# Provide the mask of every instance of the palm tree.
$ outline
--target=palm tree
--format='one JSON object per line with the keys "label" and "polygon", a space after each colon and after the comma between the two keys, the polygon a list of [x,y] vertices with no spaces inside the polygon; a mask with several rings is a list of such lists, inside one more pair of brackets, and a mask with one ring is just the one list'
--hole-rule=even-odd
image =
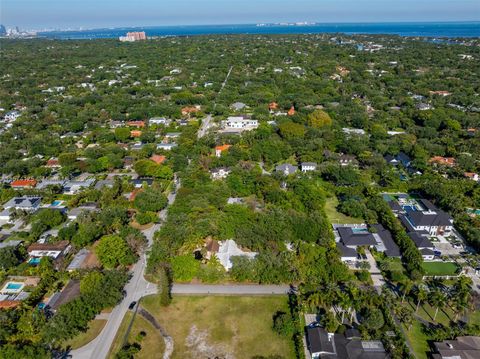
{"label": "palm tree", "polygon": [[430,303],[434,306],[436,307],[435,313],[433,319],[435,321],[440,307],[445,305],[446,301],[446,297],[445,296],[440,290],[436,289],[432,294],[430,297]]}
{"label": "palm tree", "polygon": [[406,295],[410,293],[413,287],[413,283],[411,280],[407,279],[403,280],[405,281],[400,282],[400,289],[403,293],[402,299],[402,303],[404,303],[405,297]]}
{"label": "palm tree", "polygon": [[400,322],[407,326],[409,331],[411,328],[412,323],[413,325],[413,315],[412,310],[408,307],[400,306],[398,310],[396,312],[398,319],[399,317]]}
{"label": "palm tree", "polygon": [[419,308],[420,303],[425,301],[428,297],[428,293],[426,289],[423,285],[420,285],[416,287],[416,295],[417,303],[415,313],[417,313]]}

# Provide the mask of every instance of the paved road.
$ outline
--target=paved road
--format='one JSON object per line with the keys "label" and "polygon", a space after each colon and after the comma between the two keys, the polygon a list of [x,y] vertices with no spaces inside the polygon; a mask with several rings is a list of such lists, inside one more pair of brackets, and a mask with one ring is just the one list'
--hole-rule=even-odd
{"label": "paved road", "polygon": [[[144,275],[146,264],[146,250],[140,257],[139,261],[135,264],[131,272],[132,276],[130,280],[125,287],[126,295],[122,302],[116,306],[108,317],[107,323],[100,334],[90,343],[70,353],[73,359],[105,359],[107,356],[112,345],[118,330],[131,302],[137,301],[143,296],[156,293],[157,289],[156,285],[145,280]],[[156,231],[161,227],[162,223],[153,226],[143,232],[147,239],[147,251],[153,243],[153,237]],[[169,193],[168,198],[169,206],[175,201],[177,191]],[[166,219],[168,207],[159,213],[159,217],[162,221]],[[180,186],[180,182],[175,178],[177,190]]]}
{"label": "paved road", "polygon": [[290,289],[290,286],[280,285],[214,285],[192,284],[174,284],[172,288],[172,294],[208,294],[231,295],[283,295],[288,293]]}
{"label": "paved road", "polygon": [[199,139],[205,136],[208,131],[210,127],[210,124],[212,120],[212,116],[210,113],[206,118],[202,120],[202,124],[199,130],[198,131],[197,136]]}

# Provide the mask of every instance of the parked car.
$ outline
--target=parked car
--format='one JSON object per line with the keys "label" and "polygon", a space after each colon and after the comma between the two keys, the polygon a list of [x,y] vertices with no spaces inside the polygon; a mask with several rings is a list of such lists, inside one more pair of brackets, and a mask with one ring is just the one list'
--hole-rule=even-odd
{"label": "parked car", "polygon": [[131,302],[128,308],[130,309],[128,310],[133,310],[135,306],[137,303],[138,302],[134,301],[132,302]]}

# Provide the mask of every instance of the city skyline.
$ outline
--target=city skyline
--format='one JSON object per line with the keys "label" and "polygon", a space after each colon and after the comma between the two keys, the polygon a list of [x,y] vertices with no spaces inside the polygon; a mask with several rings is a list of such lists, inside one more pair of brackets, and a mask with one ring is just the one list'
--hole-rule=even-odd
{"label": "city skyline", "polygon": [[197,25],[238,24],[256,23],[299,22],[345,23],[398,22],[480,21],[480,2],[473,0],[462,0],[458,1],[440,0],[434,2],[426,0],[406,0],[402,2],[387,0],[366,0],[362,1],[344,0],[299,0],[293,4],[284,0],[249,0],[239,1],[205,0],[201,1],[179,0],[172,4],[166,1],[140,0],[135,2],[120,0],[86,0],[82,1],[74,0],[66,2],[55,0],[3,0],[0,13],[0,22],[8,27],[17,26],[30,29],[49,28],[88,28],[111,27]]}

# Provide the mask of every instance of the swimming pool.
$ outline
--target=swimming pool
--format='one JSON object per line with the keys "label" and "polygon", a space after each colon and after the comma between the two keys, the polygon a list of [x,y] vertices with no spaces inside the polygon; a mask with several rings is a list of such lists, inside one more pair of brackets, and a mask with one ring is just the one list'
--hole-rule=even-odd
{"label": "swimming pool", "polygon": [[51,207],[58,207],[62,205],[64,201],[60,200],[55,200],[51,203]]}
{"label": "swimming pool", "polygon": [[21,288],[22,288],[23,284],[21,283],[9,282],[6,287],[6,289],[13,290],[17,290]]}
{"label": "swimming pool", "polygon": [[28,263],[32,265],[38,265],[40,263],[41,259],[42,258],[33,257],[29,259]]}
{"label": "swimming pool", "polygon": [[23,289],[24,285],[24,283],[20,282],[7,282],[0,292],[5,293],[18,293]]}
{"label": "swimming pool", "polygon": [[352,228],[352,232],[355,233],[368,233],[368,229],[366,228]]}

